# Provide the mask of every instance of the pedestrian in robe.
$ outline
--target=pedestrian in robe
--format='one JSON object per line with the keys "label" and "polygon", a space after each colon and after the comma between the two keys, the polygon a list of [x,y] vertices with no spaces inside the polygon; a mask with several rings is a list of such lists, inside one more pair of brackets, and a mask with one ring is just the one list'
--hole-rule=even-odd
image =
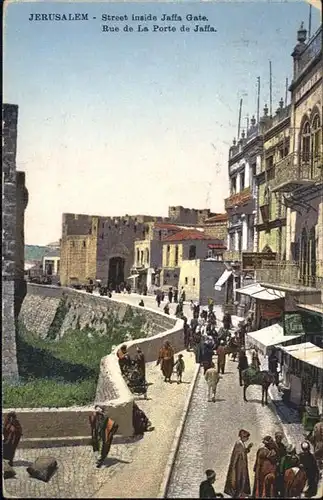
{"label": "pedestrian in robe", "polygon": [[146,369],[145,358],[141,348],[137,347],[136,352],[137,350],[137,353],[134,359],[136,365],[139,372],[143,379],[144,380],[146,380]]}
{"label": "pedestrian in robe", "polygon": [[122,374],[126,374],[127,370],[131,367],[131,360],[129,355],[127,352],[127,347],[124,343],[117,352],[117,355],[120,368]]}
{"label": "pedestrian in robe", "polygon": [[164,309],[163,309],[165,314],[169,315],[170,313],[169,302],[167,302],[164,307]]}
{"label": "pedestrian in robe", "polygon": [[248,363],[248,359],[245,351],[244,348],[242,348],[239,353],[238,362],[238,368],[237,366],[239,373],[239,382],[240,386],[243,386],[242,375],[243,370],[247,369],[249,365]]}
{"label": "pedestrian in robe", "polygon": [[239,439],[235,444],[231,455],[224,491],[224,493],[234,498],[244,498],[251,493],[248,465],[248,454],[252,448],[253,444],[246,445],[247,441],[249,440],[250,434],[247,430],[239,430]]}
{"label": "pedestrian in robe", "polygon": [[283,486],[283,478],[280,472],[281,468],[281,463],[283,458],[286,454],[286,447],[282,441],[283,441],[283,434],[280,432],[276,432],[275,435],[275,442],[277,457],[276,481],[276,493],[279,498],[282,496]]}
{"label": "pedestrian in robe", "polygon": [[161,294],[158,292],[157,291],[156,298],[157,306],[160,307],[161,301]]}
{"label": "pedestrian in robe", "polygon": [[233,327],[232,323],[231,316],[229,313],[225,313],[227,314],[224,314],[222,322],[223,323],[223,327],[225,330],[229,330]]}
{"label": "pedestrian in robe", "polygon": [[320,417],[320,422],[316,423],[311,434],[312,434],[312,440],[314,447],[314,455],[318,463],[319,468],[321,467],[323,460],[323,414],[321,414]]}
{"label": "pedestrian in robe", "polygon": [[178,292],[179,294],[177,287],[175,287],[174,292],[174,303],[177,303],[178,301]]}
{"label": "pedestrian in robe", "polygon": [[206,477],[207,479],[201,482],[199,489],[199,499],[220,498],[224,498],[224,496],[220,493],[216,493],[214,489],[213,485],[216,479],[216,474],[214,470],[210,469],[206,470]]}
{"label": "pedestrian in robe", "polygon": [[19,421],[15,412],[9,412],[6,416],[4,420],[3,429],[3,459],[8,461],[10,466],[12,467],[15,454],[17,448],[22,435],[22,427]]}
{"label": "pedestrian in robe", "polygon": [[278,386],[279,379],[278,372],[278,361],[279,363],[278,357],[276,353],[276,349],[273,349],[268,359],[268,367],[270,372],[274,374],[275,378],[275,385]]}
{"label": "pedestrian in robe", "polygon": [[213,338],[210,336],[206,336],[204,341],[204,345],[203,356],[202,361],[204,369],[204,373],[205,375],[207,369],[211,367],[212,362],[214,345]]}
{"label": "pedestrian in robe", "polygon": [[172,303],[173,298],[173,294],[172,287],[170,287],[169,290],[168,295],[168,299],[169,303]]}
{"label": "pedestrian in robe", "polygon": [[308,487],[306,493],[305,491],[305,496],[308,498],[314,497],[317,493],[319,478],[319,471],[316,460],[314,456],[310,450],[310,442],[304,441],[301,445],[302,452],[299,455],[299,462],[301,466],[302,466],[306,473]]}
{"label": "pedestrian in robe", "polygon": [[204,376],[208,387],[208,402],[215,402],[216,392],[218,383],[221,377],[215,367],[214,363],[212,361],[210,368],[207,369]]}
{"label": "pedestrian in robe", "polygon": [[141,299],[139,303],[139,306],[144,307],[144,301]]}
{"label": "pedestrian in robe", "polygon": [[97,468],[100,468],[103,464],[110,450],[114,436],[118,430],[118,426],[112,419],[105,415],[104,411],[101,407],[97,405],[94,412],[89,417],[91,429],[93,452],[99,452],[99,457],[97,461]]}
{"label": "pedestrian in robe", "polygon": [[256,348],[252,351],[252,355],[251,364],[252,368],[254,368],[257,372],[260,371],[261,363],[259,357],[257,348]]}
{"label": "pedestrian in robe", "polygon": [[180,300],[182,301],[183,305],[186,299],[186,293],[184,289],[184,287],[182,287],[181,289],[180,296]]}
{"label": "pedestrian in robe", "polygon": [[133,421],[134,435],[142,435],[146,432],[148,432],[154,430],[154,428],[149,420],[143,411],[139,408],[135,402],[133,402]]}
{"label": "pedestrian in robe", "polygon": [[289,489],[290,483],[289,474],[285,475],[289,470],[299,466],[299,458],[296,453],[296,449],[294,445],[291,444],[286,447],[286,455],[282,459],[280,465],[280,473],[283,479],[282,488],[282,497],[284,498],[288,491],[286,491],[286,485]]}
{"label": "pedestrian in robe", "polygon": [[157,365],[161,364],[161,370],[163,374],[165,383],[166,382],[171,382],[171,378],[173,370],[174,362],[174,350],[171,345],[169,341],[165,341],[162,347],[159,352],[158,360],[157,361]]}
{"label": "pedestrian in robe", "polygon": [[263,440],[263,445],[258,449],[254,469],[255,475],[253,493],[253,498],[275,498],[276,494],[276,478],[277,458],[277,454],[275,442],[271,436],[266,436]]}
{"label": "pedestrian in robe", "polygon": [[218,373],[220,373],[220,371],[223,375],[225,370],[226,356],[226,351],[225,347],[224,342],[225,341],[221,340],[216,352],[217,352],[217,361]]}
{"label": "pedestrian in robe", "polygon": [[181,317],[183,313],[183,309],[182,304],[183,303],[179,302],[176,307],[175,314],[176,317],[181,318]]}

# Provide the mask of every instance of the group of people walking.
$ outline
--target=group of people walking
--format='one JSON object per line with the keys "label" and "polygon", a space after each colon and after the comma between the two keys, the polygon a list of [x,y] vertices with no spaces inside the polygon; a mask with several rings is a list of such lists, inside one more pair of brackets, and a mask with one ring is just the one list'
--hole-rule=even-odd
{"label": "group of people walking", "polygon": [[164,377],[164,381],[171,383],[171,378],[174,371],[176,372],[177,378],[177,383],[182,383],[182,376],[185,370],[185,364],[182,353],[180,353],[175,362],[175,352],[172,346],[169,341],[165,341],[159,351],[158,357],[156,365],[160,365],[162,373]]}

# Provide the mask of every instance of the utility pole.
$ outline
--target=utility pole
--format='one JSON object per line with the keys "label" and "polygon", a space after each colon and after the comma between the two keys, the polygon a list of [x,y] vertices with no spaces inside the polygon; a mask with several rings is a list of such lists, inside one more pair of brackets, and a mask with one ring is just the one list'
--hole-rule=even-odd
{"label": "utility pole", "polygon": [[260,113],[260,77],[257,77],[257,124],[259,130]]}
{"label": "utility pole", "polygon": [[286,78],[285,94],[285,107],[287,106],[288,96],[288,78]]}
{"label": "utility pole", "polygon": [[309,16],[308,33],[308,39],[312,38],[311,37],[311,26],[312,22],[311,24],[312,18],[312,5],[310,5],[309,8]]}
{"label": "utility pole", "polygon": [[270,60],[269,63],[269,74],[270,82],[269,80],[270,88],[270,117],[272,117],[272,64]]}
{"label": "utility pole", "polygon": [[243,100],[241,97],[240,102],[239,111],[238,128],[237,140],[239,141],[240,136],[241,122],[241,118],[242,106]]}

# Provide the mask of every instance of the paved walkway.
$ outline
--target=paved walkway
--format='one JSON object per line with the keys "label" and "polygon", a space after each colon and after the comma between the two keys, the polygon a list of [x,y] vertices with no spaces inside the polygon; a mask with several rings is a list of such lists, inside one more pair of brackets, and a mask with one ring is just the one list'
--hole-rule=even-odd
{"label": "paved walkway", "polygon": [[[97,469],[95,465],[95,459],[91,446],[82,446],[34,449],[17,449],[14,467],[17,474],[16,478],[5,480],[5,491],[8,497],[12,496],[18,498],[72,498],[109,497],[115,498],[138,497],[155,497],[160,486],[179,420],[180,420],[196,365],[193,355],[184,351],[184,357],[187,366],[182,385],[164,383],[159,367],[154,363],[147,363],[147,380],[153,384],[149,386],[147,402],[140,398],[137,402],[139,407],[143,409],[156,428],[153,432],[145,434],[141,440],[117,438],[112,446],[104,467]],[[26,469],[38,456],[53,456],[58,462],[58,469],[48,484],[29,477]]]}
{"label": "paved walkway", "polygon": [[137,403],[145,412],[156,429],[146,434],[142,440],[133,445],[132,462],[121,470],[93,495],[96,498],[152,498],[157,497],[161,484],[179,421],[180,421],[196,366],[193,354],[183,351],[186,368],[183,378],[183,383],[179,385],[176,383],[168,384],[164,382],[159,368],[154,363],[150,365],[148,378],[153,384],[148,391],[149,400]]}

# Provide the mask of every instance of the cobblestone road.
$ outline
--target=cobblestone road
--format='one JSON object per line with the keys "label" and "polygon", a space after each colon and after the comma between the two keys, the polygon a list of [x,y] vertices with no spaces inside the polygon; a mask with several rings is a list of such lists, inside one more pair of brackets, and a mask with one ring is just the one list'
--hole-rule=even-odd
{"label": "cobblestone road", "polygon": [[[182,352],[186,363],[186,369],[183,379],[185,383],[181,385],[164,383],[161,373],[155,362],[147,364],[147,379],[151,384],[148,390],[148,400],[138,399],[137,403],[151,420],[156,429],[152,432],[145,434],[144,438],[140,440],[123,439],[123,444],[116,438],[116,443],[112,445],[111,450],[103,468],[97,469],[95,465],[95,458],[90,446],[61,447],[42,449],[18,449],[15,457],[14,466],[17,476],[4,482],[6,495],[18,498],[81,498],[100,497],[107,498],[152,497],[156,496],[162,479],[179,420],[181,416],[196,365],[193,353]],[[26,469],[39,456],[52,456],[58,461],[58,470],[47,484],[29,476]]]}
{"label": "cobblestone road", "polygon": [[269,407],[261,407],[261,388],[256,386],[247,388],[247,395],[248,403],[243,401],[242,389],[239,385],[237,363],[229,360],[226,365],[226,371],[219,383],[216,402],[207,402],[206,386],[202,371],[199,374],[174,467],[168,491],[167,498],[195,498],[199,496],[199,483],[205,479],[205,470],[209,468],[214,469],[217,474],[217,480],[215,486],[216,491],[223,492],[231,452],[239,430],[243,428],[251,433],[250,440],[254,445],[249,455],[249,466],[251,482],[253,483],[253,467],[257,450],[264,436],[268,434],[273,435],[277,430],[282,430],[279,420]]}

